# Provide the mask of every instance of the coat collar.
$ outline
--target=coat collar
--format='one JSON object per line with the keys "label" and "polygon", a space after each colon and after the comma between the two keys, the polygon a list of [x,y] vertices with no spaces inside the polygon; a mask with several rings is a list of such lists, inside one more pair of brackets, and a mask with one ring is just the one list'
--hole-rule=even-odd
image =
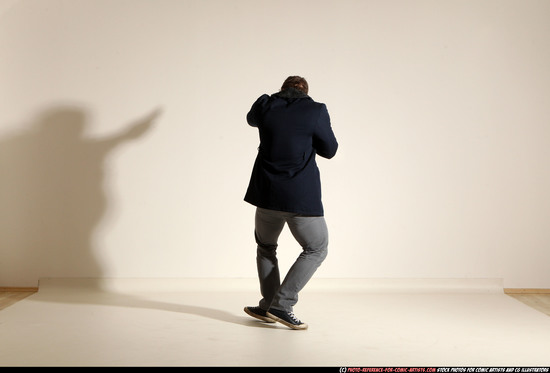
{"label": "coat collar", "polygon": [[278,97],[285,98],[293,99],[302,98],[309,98],[309,96],[303,92],[297,89],[293,88],[289,88],[274,94],[273,95]]}

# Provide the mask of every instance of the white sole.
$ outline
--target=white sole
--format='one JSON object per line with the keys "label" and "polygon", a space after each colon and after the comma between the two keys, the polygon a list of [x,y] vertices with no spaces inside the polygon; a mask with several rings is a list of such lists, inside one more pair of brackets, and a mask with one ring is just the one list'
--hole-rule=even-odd
{"label": "white sole", "polygon": [[304,330],[308,328],[308,325],[304,323],[303,323],[299,325],[295,325],[288,322],[268,312],[265,313],[272,319],[292,329],[297,330]]}

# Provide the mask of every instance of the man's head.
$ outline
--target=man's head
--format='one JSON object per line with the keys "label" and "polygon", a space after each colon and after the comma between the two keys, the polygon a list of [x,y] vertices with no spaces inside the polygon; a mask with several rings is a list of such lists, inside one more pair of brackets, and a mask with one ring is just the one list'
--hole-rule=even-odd
{"label": "man's head", "polygon": [[308,94],[308,84],[306,80],[302,77],[298,76],[289,76],[284,82],[281,88],[281,92],[282,91],[289,88],[294,88],[306,94]]}

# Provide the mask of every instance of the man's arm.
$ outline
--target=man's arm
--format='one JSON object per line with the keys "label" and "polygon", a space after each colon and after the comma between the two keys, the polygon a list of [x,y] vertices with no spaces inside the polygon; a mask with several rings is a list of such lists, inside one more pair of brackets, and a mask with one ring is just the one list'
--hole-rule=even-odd
{"label": "man's arm", "polygon": [[268,100],[269,96],[267,94],[263,94],[265,95],[260,96],[252,106],[250,110],[247,115],[247,121],[250,126],[256,127],[258,126],[261,119],[262,111],[264,103]]}
{"label": "man's arm", "polygon": [[335,136],[332,129],[330,119],[326,105],[322,104],[321,111],[316,128],[314,133],[313,140],[313,146],[316,151],[318,155],[328,159],[332,158],[336,153],[338,148],[338,144]]}

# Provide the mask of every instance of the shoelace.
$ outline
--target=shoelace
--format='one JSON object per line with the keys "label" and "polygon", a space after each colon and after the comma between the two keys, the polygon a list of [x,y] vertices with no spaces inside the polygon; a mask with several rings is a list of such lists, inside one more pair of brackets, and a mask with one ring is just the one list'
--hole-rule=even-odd
{"label": "shoelace", "polygon": [[295,316],[293,312],[289,312],[288,314],[291,319],[292,317],[293,321],[294,321],[299,324],[301,324],[301,321]]}

